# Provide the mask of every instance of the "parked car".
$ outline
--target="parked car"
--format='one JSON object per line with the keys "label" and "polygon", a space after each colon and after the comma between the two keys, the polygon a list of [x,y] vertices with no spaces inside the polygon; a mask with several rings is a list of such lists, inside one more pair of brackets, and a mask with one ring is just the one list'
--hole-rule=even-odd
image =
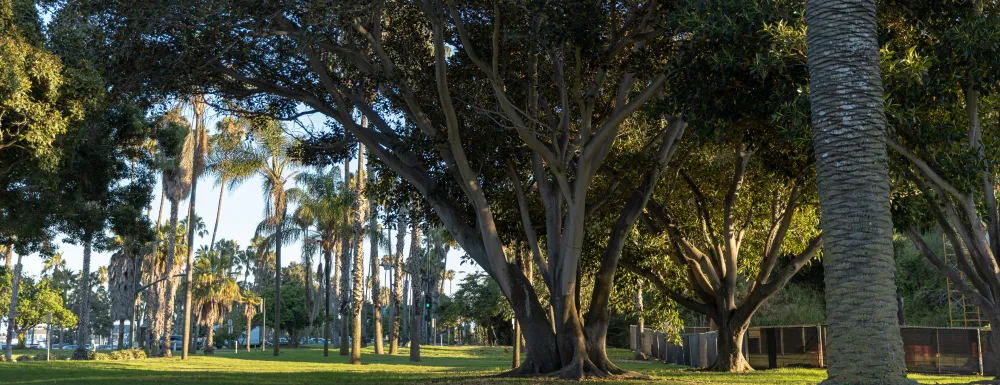
{"label": "parked car", "polygon": [[326,341],[322,338],[312,338],[307,342],[310,344],[322,344]]}
{"label": "parked car", "polygon": [[30,344],[26,345],[26,348],[31,349],[37,349],[41,348],[41,345],[37,344]]}
{"label": "parked car", "polygon": [[64,350],[74,350],[78,347],[76,345],[72,344],[68,344],[64,345],[59,349]]}
{"label": "parked car", "polygon": [[113,350],[113,347],[110,345],[99,345],[97,348],[97,350],[108,351]]}

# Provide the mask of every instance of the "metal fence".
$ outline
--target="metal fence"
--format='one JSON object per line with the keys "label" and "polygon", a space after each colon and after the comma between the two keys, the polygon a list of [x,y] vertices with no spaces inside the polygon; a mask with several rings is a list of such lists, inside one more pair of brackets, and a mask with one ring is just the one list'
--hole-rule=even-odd
{"label": "metal fence", "polygon": [[[906,369],[912,372],[997,375],[997,368],[993,366],[989,350],[990,331],[970,328],[901,327],[901,334],[904,346]],[[744,354],[751,366],[758,369],[788,367],[825,367],[826,327],[822,325],[794,326],[750,328],[746,334],[743,346]],[[687,328],[681,335],[682,345],[669,343],[665,333],[644,330],[642,341],[635,339],[636,329],[633,325],[631,329],[631,349],[636,350],[636,343],[641,343],[642,351],[652,358],[664,362],[703,368],[712,364],[716,356],[716,332],[689,332]]]}

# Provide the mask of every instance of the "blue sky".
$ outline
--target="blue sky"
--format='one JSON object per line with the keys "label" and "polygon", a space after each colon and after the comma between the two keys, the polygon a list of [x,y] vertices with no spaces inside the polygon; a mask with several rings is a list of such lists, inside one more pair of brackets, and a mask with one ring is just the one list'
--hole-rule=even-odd
{"label": "blue sky", "polygon": [[[261,179],[251,179],[236,189],[224,194],[217,238],[234,240],[242,247],[249,245],[257,225],[264,216],[264,201],[261,191]],[[219,196],[221,187],[216,185],[214,178],[206,174],[198,182],[196,205],[196,213],[203,218],[209,234],[204,237],[195,238],[196,248],[209,243],[216,215]],[[83,250],[81,246],[61,242],[59,246],[71,270],[78,271],[82,268]],[[477,266],[468,264],[460,265],[460,256],[465,253],[460,250],[453,250],[448,254],[447,267],[456,271],[456,283],[469,272],[482,270]],[[287,266],[294,261],[301,261],[301,244],[297,242],[283,246],[282,265]],[[24,271],[27,275],[38,276],[42,271],[43,261],[36,254],[23,257]],[[92,271],[99,266],[108,264],[112,252],[99,252],[95,250],[92,256]],[[302,117],[301,123],[318,128],[324,127],[324,118],[319,114]],[[161,188],[157,185],[150,215],[151,220],[156,221]],[[213,132],[216,122],[222,117],[212,111],[208,111],[208,125]],[[188,211],[188,201],[181,203],[180,211],[182,220]],[[369,268],[369,243],[364,249],[366,272]],[[169,202],[165,202],[163,223],[168,222]],[[351,168],[356,170],[356,162],[352,162]]]}

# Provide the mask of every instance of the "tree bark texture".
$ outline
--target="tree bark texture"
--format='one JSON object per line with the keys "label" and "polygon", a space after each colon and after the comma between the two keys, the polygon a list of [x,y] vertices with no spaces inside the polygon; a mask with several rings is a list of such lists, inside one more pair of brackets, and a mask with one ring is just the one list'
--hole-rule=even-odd
{"label": "tree bark texture", "polygon": [[[22,271],[21,254],[17,254],[17,262],[14,268],[9,308],[8,312],[6,337],[4,353],[7,362],[12,362],[12,341],[14,334],[14,328],[17,312],[17,307]],[[12,257],[10,252],[13,248],[13,245],[8,245],[8,258]],[[23,344],[24,336],[21,336],[21,344]]]}
{"label": "tree bark texture", "polygon": [[828,378],[822,384],[912,384],[906,377],[903,349],[896,312],[890,195],[882,85],[879,64],[879,47],[876,30],[876,0],[808,0],[806,6],[808,63],[811,79],[810,93],[818,188],[826,248],[824,259],[828,321],[828,339],[827,352]]}
{"label": "tree bark texture", "polygon": [[401,315],[403,296],[403,251],[406,232],[405,214],[401,211],[398,215],[396,241],[396,245],[392,260],[392,271],[393,277],[391,297],[392,323],[390,334],[390,355],[398,354],[398,349],[402,315]]}
{"label": "tree bark texture", "polygon": [[[380,259],[378,255],[378,242],[372,240],[370,247],[370,277],[372,285],[371,289],[371,293],[373,312],[373,320],[374,354],[379,355],[384,354],[383,350],[381,312],[382,309],[380,273],[381,269]],[[369,232],[374,235],[378,233],[376,221],[376,208],[374,204],[369,201]]]}
{"label": "tree bark texture", "polygon": [[83,264],[79,279],[79,288],[82,288],[84,292],[79,295],[79,303],[78,326],[75,340],[77,347],[73,354],[72,359],[77,360],[88,360],[88,352],[85,346],[89,342],[89,338],[91,333],[90,314],[90,267],[92,248],[92,237],[88,234],[84,243]]}
{"label": "tree bark texture", "polygon": [[[367,218],[367,201],[364,196],[365,184],[365,149],[363,144],[359,144],[358,171],[355,177],[355,182],[353,210],[354,214],[353,223],[353,269],[352,306],[353,322],[352,327],[351,364],[361,365],[361,358],[360,354],[362,334],[362,317],[365,283],[364,277],[363,256],[364,238],[365,234],[364,225]],[[362,126],[367,126],[366,118],[362,118]]]}
{"label": "tree bark texture", "polygon": [[411,313],[411,321],[409,327],[410,338],[409,355],[409,361],[414,362],[420,362],[421,315],[423,308],[422,301],[423,297],[421,279],[422,279],[420,266],[421,256],[420,244],[421,238],[419,225],[415,217],[411,219],[411,233],[410,254],[408,262],[410,269],[409,273],[411,288],[411,296],[412,302],[410,307]]}
{"label": "tree bark texture", "polygon": [[282,248],[282,239],[284,216],[284,212],[280,213],[277,221],[275,243],[275,282],[274,319],[272,324],[273,330],[272,340],[273,346],[273,355],[278,356],[280,352],[280,347],[281,327],[280,323],[281,301],[281,278],[282,264],[281,260]]}

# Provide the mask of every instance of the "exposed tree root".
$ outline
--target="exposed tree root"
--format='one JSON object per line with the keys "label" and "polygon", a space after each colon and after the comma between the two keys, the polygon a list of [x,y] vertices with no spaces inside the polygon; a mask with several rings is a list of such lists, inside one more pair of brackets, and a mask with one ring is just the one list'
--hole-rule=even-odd
{"label": "exposed tree root", "polygon": [[702,371],[708,372],[721,372],[738,373],[751,372],[755,370],[744,360],[742,362],[735,364],[731,366],[726,365],[722,365],[718,362],[707,368]]}

